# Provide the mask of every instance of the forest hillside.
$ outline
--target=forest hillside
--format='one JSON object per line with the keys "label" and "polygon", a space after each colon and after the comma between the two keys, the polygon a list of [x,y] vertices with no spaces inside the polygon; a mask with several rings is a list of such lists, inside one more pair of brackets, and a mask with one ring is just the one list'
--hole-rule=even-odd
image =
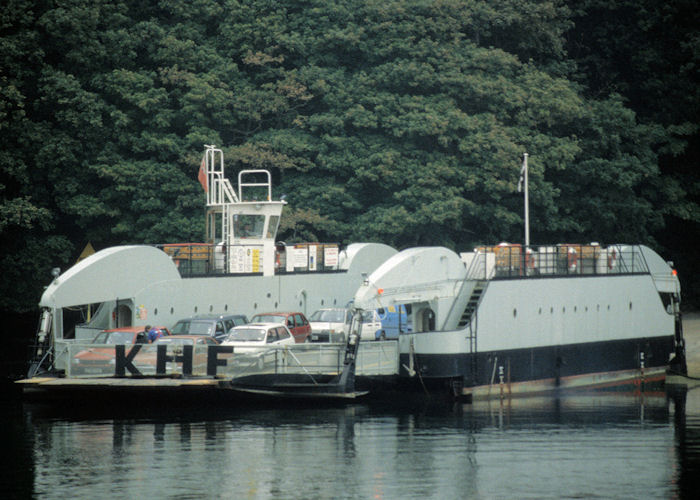
{"label": "forest hillside", "polygon": [[242,168],[267,168],[273,172],[276,197],[285,194],[289,205],[279,238],[289,241],[378,241],[400,248],[418,245],[442,245],[459,250],[523,238],[523,197],[517,190],[523,152],[528,152],[531,241],[535,245],[561,242],[644,243],[675,263],[683,284],[684,307],[695,307],[700,299],[695,242],[700,241],[698,200],[700,17],[695,2],[638,0],[273,0],[4,0],[0,8],[0,306],[5,313],[33,313],[53,267],[69,268],[89,241],[96,250],[117,244],[200,241],[204,233],[204,194],[196,178],[205,143],[223,148],[230,178]]}

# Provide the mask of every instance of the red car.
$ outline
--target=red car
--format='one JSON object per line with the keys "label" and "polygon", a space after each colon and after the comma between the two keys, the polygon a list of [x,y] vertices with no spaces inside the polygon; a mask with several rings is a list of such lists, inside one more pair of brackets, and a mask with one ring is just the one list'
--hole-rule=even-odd
{"label": "red car", "polygon": [[294,337],[296,343],[310,342],[311,328],[308,320],[302,312],[270,312],[258,314],[252,317],[250,323],[282,323],[286,325]]}
{"label": "red car", "polygon": [[[144,331],[144,326],[132,326],[100,331],[90,343],[92,345],[104,345],[110,347],[91,347],[79,352],[71,358],[70,369],[70,375],[114,375],[115,361],[115,351],[113,346],[118,344],[131,345],[139,342],[148,344],[146,333],[139,338]],[[162,331],[164,336],[169,336],[170,332],[166,327],[156,326]]]}

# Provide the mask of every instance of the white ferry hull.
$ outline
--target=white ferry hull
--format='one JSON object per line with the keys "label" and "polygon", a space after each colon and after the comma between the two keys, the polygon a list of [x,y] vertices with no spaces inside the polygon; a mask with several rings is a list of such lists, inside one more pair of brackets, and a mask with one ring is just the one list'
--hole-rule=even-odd
{"label": "white ferry hull", "polygon": [[[455,393],[477,398],[498,396],[504,387],[508,395],[528,394],[587,387],[633,386],[639,383],[661,382],[672,358],[683,351],[677,305],[680,299],[677,283],[670,267],[648,248],[638,247],[628,254],[638,261],[623,272],[592,266],[588,273],[538,274],[513,273],[505,277],[472,278],[447,249],[414,250],[403,258],[399,253],[369,278],[370,284],[356,293],[355,303],[380,302],[384,305],[411,304],[413,311],[413,332],[399,335],[399,378],[418,389],[448,387]],[[436,281],[435,276],[446,276],[442,281]],[[409,283],[407,277],[416,277]]]}

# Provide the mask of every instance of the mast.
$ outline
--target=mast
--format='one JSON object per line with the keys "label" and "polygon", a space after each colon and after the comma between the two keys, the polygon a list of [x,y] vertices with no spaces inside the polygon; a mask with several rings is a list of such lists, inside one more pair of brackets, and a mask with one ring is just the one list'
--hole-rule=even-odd
{"label": "mast", "polygon": [[527,161],[528,157],[528,153],[523,153],[523,161],[520,178],[518,185],[518,192],[524,192],[524,202],[525,244],[526,249],[530,246],[529,229],[529,203],[528,180],[528,165]]}

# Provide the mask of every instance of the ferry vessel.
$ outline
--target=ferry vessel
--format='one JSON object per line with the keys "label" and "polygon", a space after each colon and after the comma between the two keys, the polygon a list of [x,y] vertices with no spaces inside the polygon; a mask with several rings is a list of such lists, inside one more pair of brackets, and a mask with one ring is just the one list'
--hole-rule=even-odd
{"label": "ferry vessel", "polygon": [[198,314],[220,313],[253,315],[262,311],[291,310],[310,314],[321,307],[346,306],[363,279],[397,251],[380,243],[355,243],[341,249],[338,244],[309,243],[288,245],[275,240],[285,200],[272,200],[271,174],[265,170],[244,170],[239,173],[237,190],[225,175],[223,152],[214,146],[206,146],[198,177],[207,194],[206,235],[204,243],[182,243],[150,246],[146,245],[116,246],[96,252],[55,277],[40,299],[41,316],[29,372],[30,377],[43,372],[65,374],[71,361],[73,346],[88,343],[103,329],[152,324],[172,325],[179,319]]}
{"label": "ferry vessel", "polygon": [[680,312],[680,286],[675,270],[654,251],[643,245],[561,245],[523,248],[519,245],[503,244],[493,247],[483,247],[459,255],[445,248],[416,248],[405,250],[391,257],[366,279],[354,297],[354,306],[365,309],[404,307],[411,311],[412,329],[399,335],[400,379],[424,386],[449,386],[454,394],[474,398],[545,392],[571,388],[610,388],[662,382],[670,363],[679,372],[685,372],[685,354]]}
{"label": "ferry vessel", "polygon": [[[342,249],[336,244],[309,243],[288,245],[275,240],[285,201],[272,199],[272,178],[267,170],[240,171],[236,190],[225,176],[222,150],[207,145],[198,177],[207,194],[207,221],[205,242],[113,247],[94,253],[55,278],[40,298],[41,318],[26,386],[69,386],[74,389],[147,387],[156,391],[185,384],[189,387],[246,390],[290,395],[387,393],[396,395],[411,389],[439,391],[459,397],[476,398],[548,392],[571,388],[620,387],[662,382],[670,364],[679,373],[686,371],[680,312],[681,289],[675,271],[662,257],[644,245],[560,244],[540,247],[502,244],[459,254],[442,247],[413,248],[399,251],[380,243],[356,243]],[[246,314],[279,310],[297,310],[307,314],[324,307],[346,307],[351,301],[358,319],[364,311],[405,310],[411,328],[399,326],[398,340],[366,342],[349,335],[344,344],[295,345],[273,353],[274,362],[260,373],[237,372],[235,355],[219,346],[207,350],[206,373],[194,373],[182,355],[159,349],[153,373],[137,371],[135,359],[142,347],[115,347],[113,380],[87,381],[71,375],[71,366],[99,330],[150,324],[168,325],[193,314]],[[164,381],[165,367],[179,362],[181,378],[201,377],[199,381]],[[43,374],[64,376],[63,381],[42,381]]]}

